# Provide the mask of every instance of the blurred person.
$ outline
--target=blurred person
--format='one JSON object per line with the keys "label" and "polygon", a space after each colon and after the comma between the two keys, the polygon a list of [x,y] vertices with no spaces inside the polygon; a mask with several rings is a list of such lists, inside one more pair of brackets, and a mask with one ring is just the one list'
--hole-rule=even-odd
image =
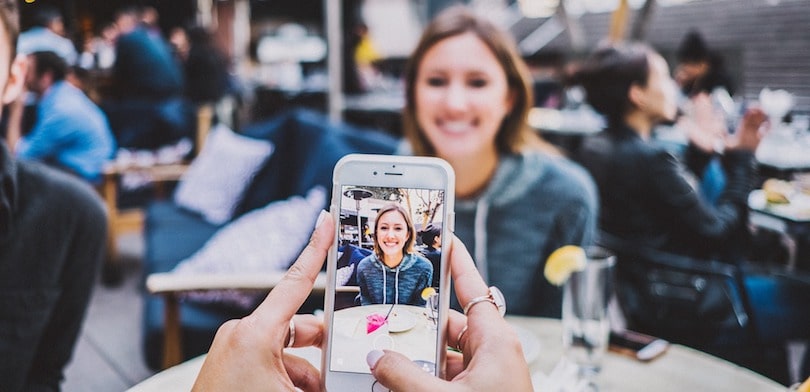
{"label": "blurred person", "polygon": [[677,64],[674,74],[674,78],[684,95],[691,97],[701,93],[711,94],[717,88],[724,89],[730,96],[735,93],[734,87],[722,56],[710,50],[702,35],[694,30],[687,33],[682,40],[676,52]]}
{"label": "blurred person", "polygon": [[140,24],[150,33],[157,36],[161,36],[162,35],[159,24],[159,13],[155,7],[149,6],[144,6],[140,12]]}
{"label": "blurred person", "polygon": [[209,102],[216,102],[231,92],[231,86],[228,60],[225,54],[215,46],[212,35],[204,28],[195,26],[187,30],[188,44],[188,51],[183,66],[185,77],[185,95],[193,104],[197,105]]}
{"label": "blurred person", "polygon": [[184,137],[191,137],[194,131],[194,121],[191,107],[183,97],[184,85],[183,74],[179,64],[175,61],[168,43],[160,36],[150,33],[145,26],[140,24],[140,9],[133,7],[125,7],[116,13],[115,22],[120,32],[116,45],[115,61],[112,71],[112,97],[104,101],[102,106],[107,114],[119,147],[139,149],[154,149],[175,142]]}
{"label": "blurred person", "polygon": [[[580,79],[586,91],[587,101],[606,118],[608,125],[605,131],[584,141],[579,161],[591,172],[599,188],[601,204],[599,228],[622,239],[644,244],[656,249],[703,258],[730,258],[737,242],[731,241],[745,232],[748,193],[754,189],[756,178],[754,152],[763,137],[767,118],[761,110],[753,108],[748,111],[734,137],[718,139],[725,124],[718,119],[706,95],[695,99],[689,144],[684,155],[684,163],[663,148],[651,143],[652,128],[661,122],[674,120],[677,112],[677,86],[671,77],[665,59],[643,44],[599,48],[582,67]],[[715,207],[700,199],[696,189],[697,180],[714,153],[718,140],[726,145],[721,161],[728,175],[728,182]]]}
{"label": "blurred person", "polygon": [[[106,236],[106,219],[102,202],[92,188],[79,179],[35,162],[15,161],[4,143],[0,143],[0,235],[0,331],[0,378],[3,392],[34,391],[58,391],[63,377],[63,371],[72,355],[88,305],[103,253]],[[26,69],[25,57],[15,55],[18,27],[17,0],[0,0],[0,88],[3,104],[11,103],[23,88]]]}
{"label": "blurred person", "polygon": [[[694,30],[686,34],[679,45],[676,53],[677,63],[674,74],[674,78],[685,98],[691,100],[698,96],[705,95],[711,95],[716,100],[720,94],[720,99],[729,100],[734,93],[734,87],[722,56],[710,49],[701,34]],[[717,159],[712,159],[701,176],[701,193],[710,203],[716,203],[726,184],[725,174],[720,163]],[[678,126],[690,130],[695,128],[688,124],[690,118],[686,117],[680,118]],[[736,113],[726,113],[726,115],[736,116]],[[688,109],[691,105],[683,105]],[[717,131],[725,131],[723,128]]]}
{"label": "blurred person", "polygon": [[[588,137],[583,143],[579,160],[590,172],[597,183],[601,202],[599,222],[600,230],[630,247],[629,251],[647,248],[707,260],[719,260],[740,265],[752,320],[756,325],[758,342],[770,351],[777,350],[781,363],[770,361],[763,353],[749,354],[759,350],[746,349],[748,341],[737,344],[740,336],[716,336],[706,349],[732,360],[743,362],[783,382],[787,372],[784,353],[784,345],[789,339],[810,339],[810,310],[802,299],[810,289],[810,277],[796,272],[787,272],[781,268],[749,263],[744,258],[744,248],[747,241],[748,194],[754,189],[757,179],[754,152],[768,128],[766,115],[758,108],[752,107],[747,110],[733,136],[717,140],[717,128],[723,129],[725,124],[718,116],[707,96],[697,96],[695,100],[690,143],[682,161],[664,148],[651,141],[651,131],[656,124],[674,119],[677,111],[678,87],[670,75],[666,60],[647,46],[640,43],[598,48],[586,62],[579,77],[586,91],[588,102],[607,118],[607,128],[599,134]],[[724,153],[719,157],[727,176],[727,184],[714,206],[700,197],[697,188],[697,177],[715,153],[714,148],[718,141],[724,143]]]}
{"label": "blurred person", "polygon": [[[60,11],[52,5],[38,5],[34,13],[33,26],[19,35],[17,43],[17,52],[21,54],[29,54],[39,51],[52,51],[61,56],[70,67],[77,61],[77,51],[72,41],[65,37],[63,18]],[[20,128],[23,135],[28,133],[32,128],[35,117],[36,98],[33,94],[25,93],[25,105],[20,122]],[[78,79],[71,74],[68,78],[73,83],[79,85]]]}
{"label": "blurred person", "polygon": [[189,54],[190,44],[188,34],[185,28],[178,26],[171,29],[169,35],[168,39],[173,51],[173,53],[177,61],[182,64],[187,60]]}
{"label": "blurred person", "polygon": [[[285,390],[322,391],[320,372],[307,361],[284,351],[285,347],[320,346],[324,336],[323,320],[311,315],[294,315],[310,294],[315,280],[334,238],[334,221],[328,213],[322,212],[308,245],[285,276],[253,313],[242,319],[227,321],[218,331],[193,386],[194,391],[259,390]],[[529,371],[516,333],[500,315],[496,307],[485,302],[470,309],[466,316],[453,311],[449,316],[447,335],[449,346],[460,348],[463,353],[447,351],[447,378],[451,381],[442,380],[426,372],[407,357],[397,352],[373,350],[367,356],[367,362],[373,375],[382,385],[393,390],[412,391],[478,390],[489,391],[500,389],[512,391],[527,391],[532,389]],[[467,304],[474,298],[487,292],[487,288],[477,271],[471,257],[464,246],[457,238],[453,240],[448,258],[456,295],[461,303]]]}
{"label": "blurred person", "polygon": [[64,21],[60,11],[55,7],[47,5],[39,5],[35,14],[34,21],[34,26],[19,35],[17,46],[18,53],[24,54],[28,54],[40,51],[51,51],[56,53],[65,60],[69,66],[75,66],[78,56],[75,46],[71,40],[65,37]]}
{"label": "blurred person", "polygon": [[[24,86],[38,97],[37,112],[33,128],[30,133],[20,139],[18,143],[12,147],[17,157],[23,159],[39,160],[77,175],[94,184],[99,184],[102,178],[104,165],[115,155],[115,143],[104,114],[81,90],[64,80],[69,68],[62,58],[52,52],[37,52],[28,55],[29,67]],[[11,110],[20,110],[23,101],[18,100]]]}
{"label": "blurred person", "polygon": [[111,69],[115,61],[115,43],[119,34],[118,29],[114,23],[111,22],[103,24],[97,36],[92,37],[85,42],[84,49],[79,57],[78,66],[84,69],[91,70],[107,70]]}
{"label": "blurred person", "polygon": [[[419,232],[420,238],[424,247],[420,252],[432,263],[434,271],[441,271],[441,226],[430,224]],[[433,280],[431,286],[434,287],[439,287],[439,274],[434,272]]]}
{"label": "blurred person", "polygon": [[357,282],[360,290],[359,297],[360,305],[381,304],[404,304],[420,306],[426,304],[421,295],[422,290],[430,286],[433,279],[434,270],[432,264],[414,249],[416,234],[411,217],[403,207],[395,204],[390,204],[379,210],[374,226],[374,252],[360,261],[357,268]]}
{"label": "blurred person", "polygon": [[474,258],[486,282],[500,287],[513,314],[554,317],[561,316],[562,291],[544,278],[544,264],[551,252],[565,245],[584,245],[590,243],[595,229],[597,210],[596,190],[592,181],[582,168],[558,154],[527,125],[527,114],[532,105],[532,81],[511,37],[492,23],[464,6],[453,6],[438,14],[426,28],[405,69],[406,105],[403,112],[403,128],[413,154],[439,157],[447,160],[456,172],[455,234],[474,251]]}

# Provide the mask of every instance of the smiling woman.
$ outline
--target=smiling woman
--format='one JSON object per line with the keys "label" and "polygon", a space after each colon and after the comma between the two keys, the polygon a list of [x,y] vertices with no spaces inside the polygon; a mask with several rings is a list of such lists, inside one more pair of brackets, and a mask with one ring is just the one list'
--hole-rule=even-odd
{"label": "smiling woman", "polygon": [[405,69],[406,103],[403,113],[403,129],[415,155],[439,156],[449,162],[456,174],[456,235],[473,251],[482,277],[503,290],[512,313],[560,317],[561,289],[549,284],[542,275],[544,263],[551,251],[566,245],[584,245],[589,242],[595,225],[596,190],[584,170],[558,154],[527,125],[528,112],[532,106],[531,77],[510,35],[496,27],[492,22],[463,6],[454,6],[440,13],[426,28]]}
{"label": "smiling woman", "polygon": [[425,301],[421,296],[421,292],[432,283],[433,269],[432,263],[414,250],[415,236],[415,229],[409,214],[401,205],[390,204],[379,210],[374,227],[374,252],[359,262],[357,270],[357,279],[360,292],[359,298],[361,305],[380,304],[397,304],[424,305]]}

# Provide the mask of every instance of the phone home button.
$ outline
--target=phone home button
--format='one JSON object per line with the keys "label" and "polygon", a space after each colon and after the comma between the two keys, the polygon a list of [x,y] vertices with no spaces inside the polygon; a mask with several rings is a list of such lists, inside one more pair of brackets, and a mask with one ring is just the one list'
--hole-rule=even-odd
{"label": "phone home button", "polygon": [[375,381],[372,385],[372,389],[371,387],[372,392],[390,392],[390,389],[386,388],[386,387],[379,383],[379,381]]}

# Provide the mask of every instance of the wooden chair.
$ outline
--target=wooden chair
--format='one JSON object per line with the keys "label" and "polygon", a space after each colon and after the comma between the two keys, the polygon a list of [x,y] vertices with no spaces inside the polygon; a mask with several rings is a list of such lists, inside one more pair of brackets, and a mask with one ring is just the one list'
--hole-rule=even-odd
{"label": "wooden chair", "polygon": [[[286,271],[280,271],[272,274],[208,274],[188,275],[172,273],[155,273],[148,276],[146,282],[146,287],[149,293],[162,296],[164,303],[164,346],[162,366],[164,369],[178,364],[182,361],[182,340],[179,301],[183,293],[217,290],[237,290],[249,292],[270,292],[283,277]],[[323,295],[326,288],[326,273],[322,272],[317,276],[312,295]]]}

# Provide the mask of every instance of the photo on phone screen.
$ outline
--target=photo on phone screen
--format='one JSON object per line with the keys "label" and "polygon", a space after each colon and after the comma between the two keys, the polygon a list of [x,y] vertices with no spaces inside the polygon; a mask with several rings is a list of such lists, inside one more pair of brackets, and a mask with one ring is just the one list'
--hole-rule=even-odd
{"label": "photo on phone screen", "polygon": [[335,268],[334,310],[331,320],[330,372],[370,373],[365,357],[370,350],[392,350],[402,353],[431,373],[436,373],[437,350],[440,349],[438,332],[442,275],[441,257],[446,200],[444,189],[388,187],[340,184],[337,261]]}

